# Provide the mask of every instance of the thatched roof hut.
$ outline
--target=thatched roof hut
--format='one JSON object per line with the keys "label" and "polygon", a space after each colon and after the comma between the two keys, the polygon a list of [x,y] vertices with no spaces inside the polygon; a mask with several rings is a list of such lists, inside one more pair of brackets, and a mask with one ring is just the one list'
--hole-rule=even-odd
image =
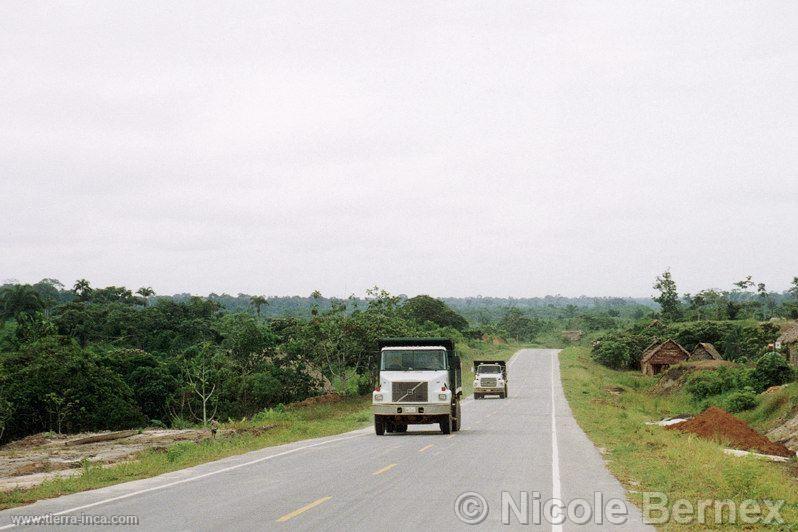
{"label": "thatched roof hut", "polygon": [[561,333],[563,339],[569,342],[577,342],[581,340],[583,334],[581,330],[566,330]]}
{"label": "thatched roof hut", "polygon": [[688,360],[690,355],[683,347],[673,340],[669,339],[660,344],[652,343],[644,352],[641,359],[641,368],[643,373],[647,375],[656,375],[667,369],[672,365]]}
{"label": "thatched roof hut", "polygon": [[699,342],[690,354],[689,359],[690,361],[701,360],[721,360],[722,357],[713,344],[705,342]]}
{"label": "thatched roof hut", "polygon": [[798,343],[798,322],[789,327],[781,334],[777,340],[781,345],[785,346],[793,344]]}
{"label": "thatched roof hut", "polygon": [[785,330],[777,340],[777,344],[787,348],[789,358],[791,365],[798,366],[798,323],[792,324],[792,326]]}

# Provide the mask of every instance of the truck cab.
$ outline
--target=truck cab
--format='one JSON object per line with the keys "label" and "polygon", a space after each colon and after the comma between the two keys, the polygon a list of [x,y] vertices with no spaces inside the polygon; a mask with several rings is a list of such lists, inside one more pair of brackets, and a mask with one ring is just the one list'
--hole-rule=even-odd
{"label": "truck cab", "polygon": [[498,395],[501,400],[507,397],[508,389],[507,385],[508,381],[507,370],[505,361],[474,361],[474,399],[482,399],[486,395]]}
{"label": "truck cab", "polygon": [[460,402],[462,391],[460,359],[455,352],[453,340],[443,338],[396,338],[379,340],[379,381],[373,393],[373,406],[375,433],[382,436],[385,432],[406,432],[408,424],[439,424],[441,432],[448,434],[453,431],[458,431],[461,425],[461,415]]}

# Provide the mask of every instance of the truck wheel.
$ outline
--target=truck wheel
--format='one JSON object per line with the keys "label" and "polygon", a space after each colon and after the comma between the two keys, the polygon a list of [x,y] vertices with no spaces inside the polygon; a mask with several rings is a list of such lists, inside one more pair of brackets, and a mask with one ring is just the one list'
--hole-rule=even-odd
{"label": "truck wheel", "polygon": [[454,411],[456,416],[452,423],[452,432],[456,432],[460,430],[462,422],[460,402],[458,401],[456,404]]}
{"label": "truck wheel", "polygon": [[507,385],[505,385],[504,390],[503,398],[507,398],[508,394],[508,390]]}
{"label": "truck wheel", "polygon": [[445,415],[439,423],[440,429],[443,434],[450,434],[452,425],[452,419],[451,415]]}
{"label": "truck wheel", "polygon": [[385,429],[387,433],[397,432],[396,431],[396,426],[394,422],[395,421],[387,420],[385,423]]}
{"label": "truck wheel", "polygon": [[374,423],[375,433],[379,436],[384,435],[385,431],[385,422],[382,416],[374,415]]}
{"label": "truck wheel", "polygon": [[477,400],[481,399],[481,395],[477,393],[474,393],[474,399]]}

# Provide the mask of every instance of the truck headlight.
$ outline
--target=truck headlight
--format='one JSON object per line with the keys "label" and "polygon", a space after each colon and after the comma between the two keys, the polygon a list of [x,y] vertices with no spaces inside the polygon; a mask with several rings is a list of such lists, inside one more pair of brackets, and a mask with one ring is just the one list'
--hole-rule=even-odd
{"label": "truck headlight", "polygon": [[383,399],[383,395],[381,394],[374,394],[374,400],[377,401],[382,401]]}
{"label": "truck headlight", "polygon": [[478,386],[479,383],[478,380],[474,380],[474,381],[473,385],[476,386]]}

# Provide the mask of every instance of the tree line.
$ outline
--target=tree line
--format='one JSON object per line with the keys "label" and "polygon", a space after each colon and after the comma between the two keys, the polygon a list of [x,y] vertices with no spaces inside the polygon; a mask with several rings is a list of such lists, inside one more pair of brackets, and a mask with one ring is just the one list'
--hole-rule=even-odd
{"label": "tree line", "polygon": [[310,296],[306,318],[289,314],[265,318],[261,309],[269,303],[263,296],[251,296],[247,310],[231,311],[212,298],[192,297],[185,298],[157,297],[149,286],[134,290],[115,286],[96,288],[83,278],[68,288],[52,278],[33,284],[6,284],[0,288],[0,438],[6,440],[41,431],[72,432],[145,426],[178,426],[217,419],[240,418],[278,404],[299,401],[331,387],[342,394],[361,394],[370,391],[376,366],[376,345],[378,338],[388,336],[448,336],[462,342],[481,336],[481,332],[471,329],[467,320],[441,301],[427,296],[400,298],[374,287],[365,300],[338,300],[328,303],[317,292]]}

